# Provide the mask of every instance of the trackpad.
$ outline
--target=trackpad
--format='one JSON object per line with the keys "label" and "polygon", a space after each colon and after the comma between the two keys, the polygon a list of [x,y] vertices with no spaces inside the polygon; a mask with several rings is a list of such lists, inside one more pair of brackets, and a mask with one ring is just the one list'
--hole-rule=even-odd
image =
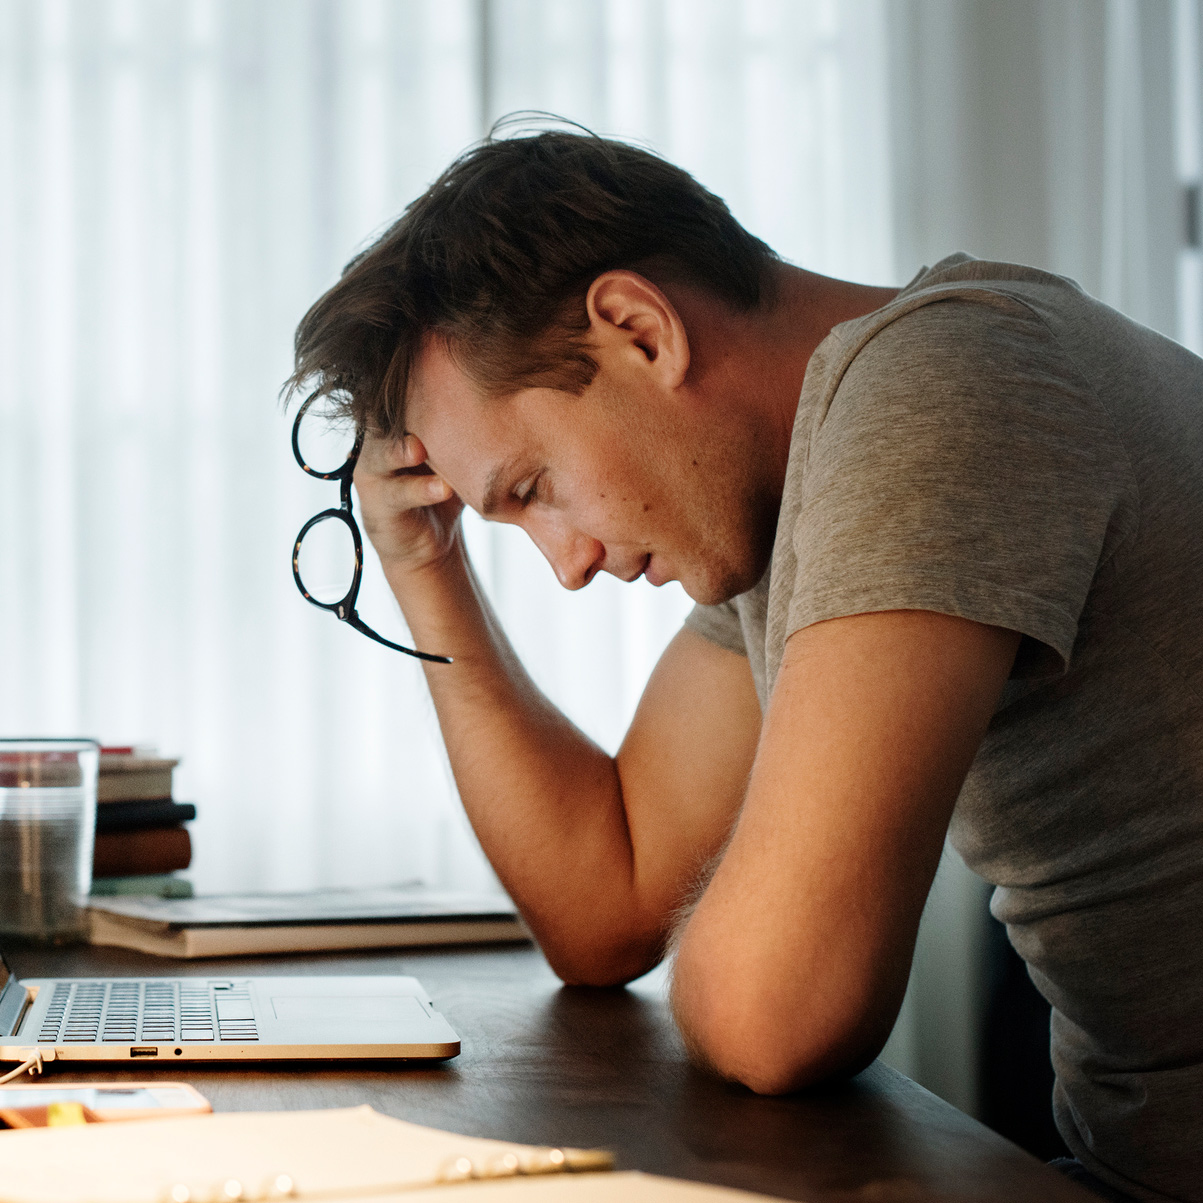
{"label": "trackpad", "polygon": [[285,995],[270,999],[276,1019],[287,1021],[316,1021],[326,1023],[348,1020],[381,1023],[410,1022],[431,1017],[413,995],[338,996],[334,995]]}

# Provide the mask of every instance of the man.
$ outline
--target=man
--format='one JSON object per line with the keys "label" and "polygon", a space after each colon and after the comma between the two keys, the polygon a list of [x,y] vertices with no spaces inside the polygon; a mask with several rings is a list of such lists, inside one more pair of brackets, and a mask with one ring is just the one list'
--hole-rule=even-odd
{"label": "man", "polygon": [[[993,905],[1054,1009],[1055,1106],[1062,1134],[1093,1176],[1140,1199],[1203,1199],[1203,953],[1195,936],[1203,911],[1203,362],[1043,272],[952,256],[898,292],[828,280],[782,262],[685,173],[638,149],[586,136],[552,133],[484,144],[456,162],[307,314],[298,331],[296,376],[333,394],[368,433],[355,478],[365,526],[419,647],[455,658],[425,669],[463,802],[485,850],[556,971],[568,982],[613,985],[643,974],[672,946],[674,1014],[699,1059],[759,1092],[783,1092],[866,1065],[887,1038],[905,987],[917,925],[947,831],[970,865],[998,886]],[[656,667],[618,756],[606,756],[539,695],[509,647],[465,556],[458,520],[463,505],[527,531],[567,588],[582,588],[597,572],[681,583],[698,605]]]}

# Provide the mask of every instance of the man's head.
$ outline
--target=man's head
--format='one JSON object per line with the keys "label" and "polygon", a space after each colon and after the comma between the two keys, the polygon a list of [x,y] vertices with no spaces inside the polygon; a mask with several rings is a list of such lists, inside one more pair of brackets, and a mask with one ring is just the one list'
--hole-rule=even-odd
{"label": "man's head", "polygon": [[682,171],[644,150],[587,135],[555,132],[485,143],[464,155],[376,242],[348,265],[340,282],[316,303],[297,329],[295,386],[319,387],[363,427],[394,437],[408,431],[422,439],[430,464],[467,503],[490,517],[523,525],[569,588],[584,584],[600,569],[630,580],[644,570],[652,581],[679,578],[696,600],[715,601],[752,586],[767,560],[774,501],[748,473],[758,434],[748,423],[726,424],[697,400],[699,376],[738,390],[738,372],[729,364],[691,352],[690,338],[715,346],[713,317],[720,313],[735,323],[763,309],[777,257],[736,222],[723,203]]}
{"label": "man's head", "polygon": [[547,132],[531,136],[487,141],[463,154],[383,235],[347,265],[339,282],[314,304],[297,328],[294,388],[312,383],[345,405],[360,424],[394,436],[404,433],[410,371],[425,337],[434,333],[446,343],[460,367],[488,394],[503,395],[537,384],[577,393],[590,383],[597,368],[582,340],[588,326],[584,301],[591,282],[610,269],[631,269],[661,284],[678,282],[700,287],[739,312],[761,303],[767,270],[777,257],[736,222],[724,203],[683,171],[644,149],[586,134]]}

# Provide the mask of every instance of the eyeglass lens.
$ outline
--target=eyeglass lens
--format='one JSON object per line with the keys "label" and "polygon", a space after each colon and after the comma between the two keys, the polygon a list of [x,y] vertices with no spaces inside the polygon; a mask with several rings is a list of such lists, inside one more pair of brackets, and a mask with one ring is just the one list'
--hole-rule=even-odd
{"label": "eyeglass lens", "polygon": [[452,658],[407,648],[383,637],[361,621],[355,607],[362,565],[357,550],[361,543],[350,506],[351,492],[350,474],[359,450],[355,424],[336,415],[322,397],[314,396],[303,403],[294,422],[292,439],[295,458],[305,471],[319,478],[340,481],[340,508],[320,512],[303,527],[294,546],[293,570],[296,584],[308,601],[331,610],[363,634],[384,645],[423,660],[450,664]]}
{"label": "eyeglass lens", "polygon": [[354,423],[348,419],[333,415],[328,407],[315,403],[303,409],[297,418],[295,443],[302,463],[315,475],[325,477],[338,473],[345,465],[355,446],[357,433]]}
{"label": "eyeglass lens", "polygon": [[352,533],[347,521],[333,513],[311,525],[302,537],[296,555],[296,571],[306,594],[319,603],[330,605],[343,601],[351,591],[355,579],[356,559]]}

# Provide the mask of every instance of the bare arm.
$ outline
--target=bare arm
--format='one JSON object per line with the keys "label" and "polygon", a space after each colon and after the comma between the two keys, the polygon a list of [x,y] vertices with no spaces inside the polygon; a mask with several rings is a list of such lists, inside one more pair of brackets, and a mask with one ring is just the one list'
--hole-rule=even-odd
{"label": "bare arm", "polygon": [[679,939],[673,990],[677,1018],[695,1051],[720,1072],[763,1092],[777,1093],[862,1067],[881,1049],[904,993],[920,915],[936,868],[951,810],[1005,683],[1020,639],[1016,633],[934,613],[899,611],[832,620],[797,632],[788,643],[744,804],[727,853]]}
{"label": "bare arm", "polygon": [[702,866],[723,845],[743,796],[759,732],[760,713],[747,660],[684,630],[673,640],[653,674],[621,750],[612,758],[579,731],[537,690],[511,649],[470,567],[458,527],[459,503],[437,480],[420,472],[421,450],[370,439],[355,476],[368,530],[418,646],[453,655],[454,664],[424,666],[462,801],[486,853],[558,973],[568,981],[604,985],[627,980],[649,969],[661,955],[672,917]]}

